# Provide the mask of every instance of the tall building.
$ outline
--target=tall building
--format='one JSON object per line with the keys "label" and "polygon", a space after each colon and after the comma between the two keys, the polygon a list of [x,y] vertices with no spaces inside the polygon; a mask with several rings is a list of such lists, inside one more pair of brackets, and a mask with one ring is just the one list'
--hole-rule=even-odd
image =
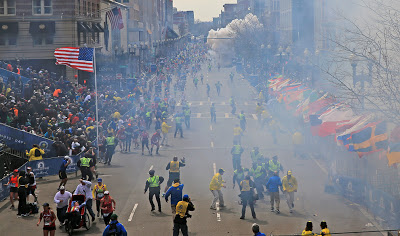
{"label": "tall building", "polygon": [[221,20],[222,27],[224,27],[234,20],[235,19],[237,19],[236,8],[237,8],[237,4],[225,4],[223,5],[224,9]]}
{"label": "tall building", "polygon": [[335,47],[334,43],[331,41],[335,39],[336,32],[336,20],[334,12],[336,8],[336,4],[329,1],[319,0],[315,0],[315,40],[315,47],[319,49],[322,52],[329,51]]}
{"label": "tall building", "polygon": [[292,45],[294,49],[303,50],[306,48],[310,49],[314,49],[314,1],[310,0],[280,0],[280,39],[282,46]]}

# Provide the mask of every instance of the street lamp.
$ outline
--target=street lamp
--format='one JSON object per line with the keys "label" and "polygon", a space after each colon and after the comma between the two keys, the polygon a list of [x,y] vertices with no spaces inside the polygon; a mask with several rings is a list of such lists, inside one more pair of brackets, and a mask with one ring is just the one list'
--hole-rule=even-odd
{"label": "street lamp", "polygon": [[[369,58],[367,62],[368,70],[368,74],[364,74],[364,72],[360,73],[362,74],[357,74],[358,59],[356,55],[352,52],[349,58],[352,67],[353,83],[353,87],[355,87],[358,81],[359,83],[360,81],[361,89],[361,95],[360,100],[362,108],[364,109],[365,104],[364,103],[365,97],[364,93],[365,89],[365,82],[369,82],[371,85],[372,81],[372,68],[373,64],[371,60]],[[352,51],[355,52],[355,49]]]}

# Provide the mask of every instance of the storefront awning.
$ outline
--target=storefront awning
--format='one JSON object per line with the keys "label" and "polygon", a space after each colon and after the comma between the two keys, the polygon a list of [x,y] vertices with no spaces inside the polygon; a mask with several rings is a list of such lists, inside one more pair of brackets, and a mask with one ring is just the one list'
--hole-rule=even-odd
{"label": "storefront awning", "polygon": [[3,34],[17,34],[18,32],[18,22],[0,22],[0,35]]}
{"label": "storefront awning", "polygon": [[30,34],[46,33],[47,34],[55,34],[55,22],[53,21],[48,21],[44,22],[30,22],[30,25],[29,30]]}

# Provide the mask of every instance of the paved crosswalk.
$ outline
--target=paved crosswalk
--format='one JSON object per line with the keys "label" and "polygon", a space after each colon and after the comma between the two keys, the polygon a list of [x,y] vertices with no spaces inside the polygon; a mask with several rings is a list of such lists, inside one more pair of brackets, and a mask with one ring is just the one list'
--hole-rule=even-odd
{"label": "paved crosswalk", "polygon": [[[238,114],[234,115],[230,113],[218,113],[217,111],[216,115],[217,119],[238,119]],[[206,113],[192,113],[191,116],[192,119],[205,119],[205,118],[209,119],[211,118],[211,114],[208,112],[204,112]],[[258,120],[258,118],[256,114],[248,114],[247,116],[246,114],[246,119],[251,120]],[[170,117],[171,119],[173,118],[171,117]]]}
{"label": "paved crosswalk", "polygon": [[[212,102],[213,104],[214,102],[215,106],[230,106],[230,104],[225,102],[221,102],[203,101],[194,101],[192,102],[188,102],[188,104],[190,107],[199,106],[211,106]],[[257,102],[255,101],[251,102],[236,102],[237,106],[241,106],[241,105],[245,106],[252,105],[257,105]],[[178,102],[176,106],[178,107],[182,106],[182,104]]]}

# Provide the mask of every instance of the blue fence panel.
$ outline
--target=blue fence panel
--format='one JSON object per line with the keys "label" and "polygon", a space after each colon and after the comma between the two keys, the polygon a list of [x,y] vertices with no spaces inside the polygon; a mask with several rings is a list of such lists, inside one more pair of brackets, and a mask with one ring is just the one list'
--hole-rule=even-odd
{"label": "blue fence panel", "polygon": [[4,124],[0,124],[0,139],[4,139],[3,140],[7,146],[13,149],[20,151],[30,150],[33,144],[39,145],[45,152],[44,157],[52,157],[56,156],[56,151],[52,145],[54,141],[23,131],[13,128]]}
{"label": "blue fence panel", "polygon": [[9,76],[13,75],[17,78],[20,78],[23,84],[25,84],[29,82],[30,80],[29,78],[16,74],[18,73],[11,72],[5,69],[0,68],[0,77],[3,77],[3,81],[6,83],[7,81]]}

